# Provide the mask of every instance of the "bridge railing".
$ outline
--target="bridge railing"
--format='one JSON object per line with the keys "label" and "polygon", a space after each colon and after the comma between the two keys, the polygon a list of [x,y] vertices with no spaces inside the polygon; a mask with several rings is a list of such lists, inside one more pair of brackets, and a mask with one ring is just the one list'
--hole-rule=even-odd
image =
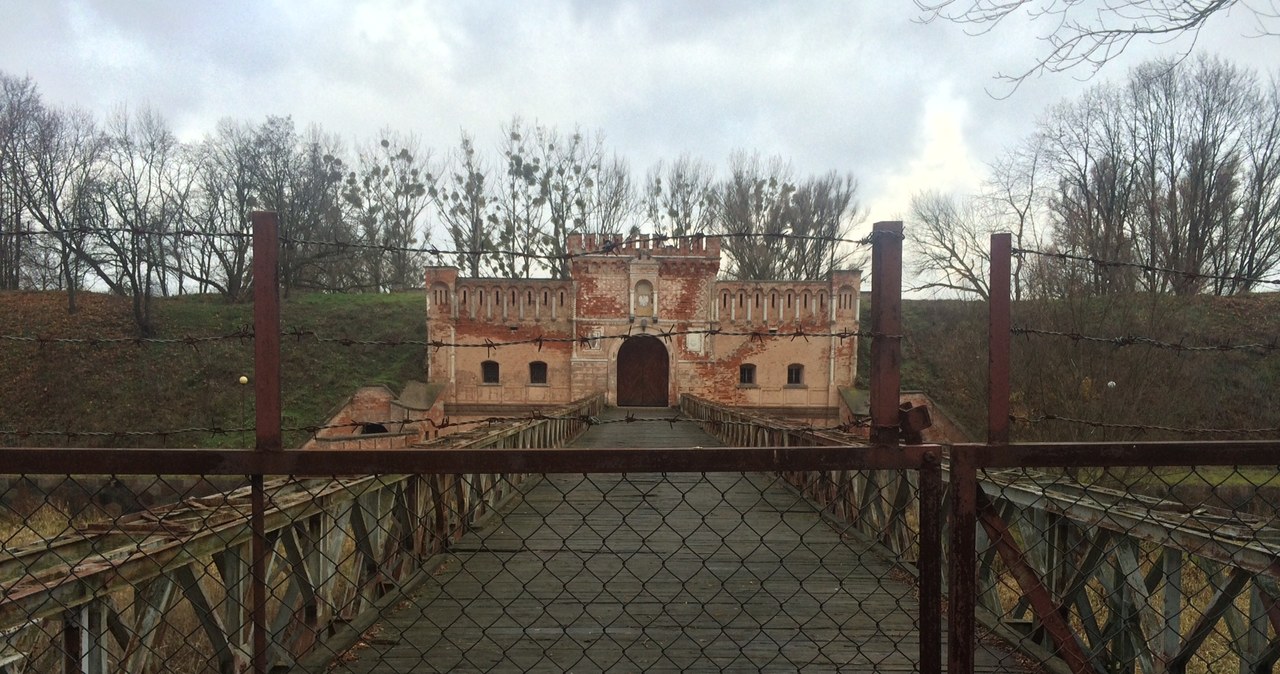
{"label": "bridge railing", "polygon": [[[896,559],[913,570],[919,555],[920,524],[918,471],[874,469],[870,470],[784,471],[779,475],[803,495],[823,506],[827,513],[848,524],[866,538],[886,547]],[[702,421],[703,429],[729,445],[747,447],[847,447],[852,454],[870,447],[865,438],[830,430],[816,430],[808,425],[748,412],[691,395],[682,395],[680,401],[682,413]]]}
{"label": "bridge railing", "polygon": [[[263,481],[262,574],[267,592],[260,599],[251,593],[254,554],[253,489],[245,479],[226,476],[210,480],[172,473],[142,475],[121,463],[122,477],[19,475],[0,477],[0,593],[0,672],[46,672],[247,671],[256,652],[250,623],[256,611],[266,627],[265,668],[326,664],[351,646],[388,608],[432,571],[424,565],[519,490],[526,473],[476,470],[457,472],[423,463],[423,454],[475,454],[487,450],[560,446],[581,433],[604,402],[599,395],[547,412],[544,419],[487,426],[437,440],[413,451],[338,452],[357,461],[366,454],[368,468],[335,467],[334,474],[353,477],[292,478],[289,470],[261,471],[274,477]],[[190,450],[143,450],[135,453],[135,466],[192,465]],[[296,472],[313,475],[325,451],[295,452]],[[410,455],[399,467],[420,467],[412,473],[395,474],[386,454]],[[222,464],[244,461],[251,452],[223,451]],[[135,512],[128,512],[153,497],[172,502]],[[101,455],[79,465],[102,465]]]}
{"label": "bridge railing", "polygon": [[[959,444],[949,447],[945,469],[948,475],[946,568],[949,587],[949,670],[973,671],[977,622],[1054,672],[1268,672],[1280,657],[1280,522],[1276,509],[1280,440],[1220,441],[1011,443],[1011,322],[1012,236],[992,235],[988,311],[987,436],[984,444]],[[1102,421],[1064,419],[1103,429],[1178,431],[1171,427],[1108,424]],[[1276,437],[1274,429],[1239,429],[1251,437]],[[1141,339],[1099,340],[1102,348],[1115,348]],[[1066,339],[1095,339],[1072,333],[1058,333]]]}
{"label": "bridge railing", "polygon": [[1165,442],[1094,444],[956,445],[950,451],[951,490],[947,566],[950,570],[952,620],[969,613],[993,633],[1055,672],[1272,672],[1280,654],[1280,518],[1276,512],[1278,444],[1267,442]]}

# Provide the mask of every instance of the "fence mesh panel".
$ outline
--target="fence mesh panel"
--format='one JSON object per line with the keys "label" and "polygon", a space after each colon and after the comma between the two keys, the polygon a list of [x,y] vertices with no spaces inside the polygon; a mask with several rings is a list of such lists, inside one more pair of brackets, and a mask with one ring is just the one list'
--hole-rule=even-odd
{"label": "fence mesh panel", "polygon": [[[266,618],[269,666],[313,671],[597,670],[914,669],[919,647],[918,600],[910,563],[917,521],[913,473],[876,471],[838,474],[687,473],[516,475],[400,475],[266,480]],[[0,484],[0,581],[5,595],[0,605],[0,672],[246,672],[252,659],[252,539],[248,480],[167,476],[77,476],[6,476]]]}
{"label": "fence mesh panel", "polygon": [[1276,555],[1280,552],[1280,526],[1275,505],[1280,482],[1276,468],[1203,466],[1156,468],[1007,469],[979,471],[978,550],[978,606],[1005,636],[1027,652],[1051,655],[1068,663],[1080,658],[1096,671],[1163,672],[1230,672],[1270,671],[1280,653]]}

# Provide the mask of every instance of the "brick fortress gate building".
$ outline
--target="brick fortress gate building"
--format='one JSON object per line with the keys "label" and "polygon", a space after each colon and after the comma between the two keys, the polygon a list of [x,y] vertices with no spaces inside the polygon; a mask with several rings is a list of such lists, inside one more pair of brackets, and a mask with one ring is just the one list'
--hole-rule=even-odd
{"label": "brick fortress gate building", "polygon": [[[856,365],[856,339],[827,336],[777,337],[770,333],[852,333],[858,329],[860,273],[855,270],[835,271],[829,281],[719,281],[720,241],[714,237],[682,239],[675,246],[646,241],[622,244],[600,253],[607,240],[572,234],[568,240],[570,279],[460,279],[455,267],[431,267],[426,270],[428,340],[448,345],[427,350],[427,380],[444,384],[445,414],[451,417],[522,413],[569,402],[600,391],[617,406],[670,406],[685,392],[769,414],[811,419],[838,419],[839,389],[853,385]],[[494,348],[453,345],[497,343]],[[573,339],[537,342],[537,337]],[[525,339],[531,343],[501,345]]]}

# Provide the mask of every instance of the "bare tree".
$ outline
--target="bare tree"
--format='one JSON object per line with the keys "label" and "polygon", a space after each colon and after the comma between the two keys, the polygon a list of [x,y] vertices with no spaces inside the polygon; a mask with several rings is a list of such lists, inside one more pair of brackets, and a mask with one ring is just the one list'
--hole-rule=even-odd
{"label": "bare tree", "polygon": [[[994,231],[1009,231],[1012,235],[1012,244],[1020,249],[1039,236],[1037,216],[1042,195],[1038,179],[1043,160],[1041,143],[1036,139],[1026,144],[1018,146],[1000,156],[988,166],[989,173],[981,196],[995,221],[990,228]],[[1024,257],[1018,256],[1013,260],[1012,279],[1014,300],[1022,299]]]}
{"label": "bare tree", "polygon": [[823,176],[811,177],[801,182],[792,196],[787,262],[784,272],[786,278],[813,280],[827,278],[832,270],[847,265],[853,253],[838,240],[847,237],[862,218],[858,201],[858,183],[850,173],[842,176],[833,171]]}
{"label": "bare tree", "polygon": [[109,118],[107,126],[107,145],[102,157],[103,171],[100,178],[92,183],[92,188],[77,217],[98,226],[93,239],[95,260],[109,262],[112,276],[101,279],[131,299],[133,318],[140,333],[147,334],[151,329],[151,299],[166,287],[166,232],[184,209],[182,189],[175,187],[172,177],[180,161],[178,142],[162,118],[153,111],[144,109],[132,115],[122,106]]}
{"label": "bare tree", "polygon": [[341,140],[314,125],[308,128],[305,135],[298,133],[291,117],[270,116],[254,131],[254,192],[258,207],[278,212],[281,237],[280,278],[284,293],[288,295],[293,288],[341,289],[353,284],[353,268],[359,261],[339,244],[355,239],[345,217],[342,188],[347,172]]}
{"label": "bare tree", "polygon": [[1275,77],[1264,90],[1252,72],[1211,57],[1186,61],[1156,60],[1135,68],[1123,83],[1096,85],[1079,98],[1054,107],[1039,121],[1036,135],[1018,151],[1023,155],[1001,167],[995,183],[1007,185],[993,195],[1016,226],[1035,219],[1032,204],[1042,204],[1053,250],[1088,259],[1037,262],[1032,276],[1043,283],[1034,292],[1103,294],[1144,289],[1156,292],[1228,294],[1247,291],[1280,263],[1280,129]]}
{"label": "bare tree", "polygon": [[580,216],[583,223],[582,230],[589,233],[615,237],[623,232],[627,223],[633,221],[637,212],[638,205],[629,165],[625,159],[616,155],[610,160],[601,162],[597,168],[592,187],[588,189],[586,197],[581,201]]}
{"label": "bare tree", "polygon": [[20,173],[23,169],[21,137],[39,103],[34,84],[30,78],[19,79],[0,72],[0,289],[12,290],[20,287],[24,255],[30,236],[24,222],[25,208],[21,192],[22,181]]}
{"label": "bare tree", "polygon": [[789,233],[791,198],[796,189],[790,166],[779,157],[763,162],[759,156],[737,152],[730,158],[730,176],[716,188],[717,217],[715,223],[715,233],[723,235],[722,248],[729,260],[728,275],[733,278],[759,280],[783,278],[787,262],[788,245],[784,235]]}
{"label": "bare tree", "polygon": [[497,272],[500,276],[528,278],[533,272],[533,258],[517,254],[521,249],[535,251],[540,249],[548,219],[546,186],[542,179],[544,157],[537,147],[537,137],[540,132],[538,126],[528,127],[518,116],[502,129],[504,136],[499,148],[503,156],[500,166],[506,167],[503,175],[494,181],[496,192],[493,199],[497,220],[493,243],[499,252],[495,256]]}
{"label": "bare tree", "polygon": [[915,0],[925,22],[944,20],[962,25],[976,33],[986,33],[1018,13],[1047,28],[1039,37],[1047,44],[1047,52],[1038,57],[1029,68],[1013,74],[999,74],[1014,89],[1027,78],[1044,73],[1083,68],[1095,73],[1112,59],[1122,54],[1135,39],[1166,40],[1185,34],[1195,37],[1206,24],[1237,8],[1250,12],[1256,21],[1257,34],[1271,36],[1280,35],[1280,14],[1273,0],[1105,0],[1099,1],[1069,0]]}
{"label": "bare tree", "polygon": [[603,156],[603,141],[600,135],[592,136],[577,128],[565,137],[553,128],[537,127],[537,141],[541,172],[539,181],[540,191],[545,203],[547,226],[543,233],[541,249],[552,256],[548,263],[551,278],[568,278],[569,272],[565,247],[568,234],[585,230],[587,214],[592,211],[594,194]]}
{"label": "bare tree", "polygon": [[355,210],[353,217],[359,228],[358,235],[361,242],[373,246],[360,253],[366,261],[364,272],[372,290],[401,290],[417,286],[419,269],[424,259],[423,254],[409,250],[426,237],[421,221],[432,200],[427,188],[434,179],[430,163],[430,152],[423,150],[415,137],[384,130],[377,145],[362,152],[359,157],[359,172],[353,171],[348,174],[343,191],[344,198]]}
{"label": "bare tree", "polygon": [[295,241],[292,246],[293,285],[329,292],[339,292],[368,286],[361,274],[361,257],[350,253],[340,244],[356,240],[357,235],[342,195],[342,190],[347,171],[342,140],[337,135],[327,133],[318,125],[310,125],[302,137],[298,150],[297,171],[291,181],[289,208],[294,224],[295,236],[306,241]]}
{"label": "bare tree", "polygon": [[[68,312],[76,312],[76,295],[83,281],[86,267],[90,269],[114,291],[124,293],[105,263],[89,253],[86,242],[88,235],[79,216],[84,213],[99,169],[98,161],[106,145],[93,120],[84,112],[62,112],[44,107],[35,96],[32,88],[24,124],[17,136],[14,180],[26,214],[53,240],[50,257],[58,260],[60,286],[67,290]],[[46,238],[41,245],[49,245]]]}
{"label": "bare tree", "polygon": [[1219,271],[1224,275],[1234,277],[1228,281],[1217,281],[1216,294],[1231,294],[1254,290],[1257,279],[1274,269],[1280,261],[1280,76],[1273,76],[1266,91],[1254,98],[1250,110],[1250,121],[1243,137],[1243,178],[1238,197],[1240,212],[1227,236],[1230,245]]}
{"label": "bare tree", "polygon": [[487,184],[489,177],[488,169],[476,152],[472,138],[463,131],[458,148],[454,149],[442,179],[428,189],[453,246],[458,250],[457,261],[463,272],[473,278],[480,277],[487,251],[492,249],[491,226],[497,222],[497,215],[493,213],[493,197]]}
{"label": "bare tree", "polygon": [[258,203],[256,195],[254,131],[250,126],[230,119],[224,119],[218,123],[216,130],[198,145],[197,176],[198,189],[188,208],[188,223],[209,236],[200,236],[193,243],[196,262],[193,274],[202,293],[212,288],[229,300],[236,301],[246,296],[250,275],[251,226],[248,215]]}
{"label": "bare tree", "polygon": [[655,233],[679,236],[709,232],[713,226],[716,210],[716,201],[712,185],[714,172],[710,166],[700,160],[685,154],[670,163],[659,162],[651,168],[645,182],[643,201],[643,209],[646,223]]}
{"label": "bare tree", "polygon": [[961,199],[936,192],[924,192],[913,195],[910,205],[910,220],[906,229],[916,257],[912,264],[914,272],[921,277],[921,282],[911,290],[940,290],[976,296],[985,302],[989,297],[989,267],[990,257],[988,239],[991,229],[983,223],[987,221],[978,206],[979,200],[970,197]]}
{"label": "bare tree", "polygon": [[[1100,86],[1088,91],[1081,99],[1055,106],[1041,123],[1035,141],[1043,148],[1046,165],[1045,178],[1052,186],[1045,198],[1053,231],[1053,241],[1058,251],[1080,256],[1124,262],[1136,262],[1138,252],[1131,227],[1136,204],[1137,174],[1130,144],[1124,92],[1115,86]],[[1062,263],[1065,268],[1056,277],[1077,291],[1094,294],[1134,290],[1137,280],[1132,268],[1100,265]]]}

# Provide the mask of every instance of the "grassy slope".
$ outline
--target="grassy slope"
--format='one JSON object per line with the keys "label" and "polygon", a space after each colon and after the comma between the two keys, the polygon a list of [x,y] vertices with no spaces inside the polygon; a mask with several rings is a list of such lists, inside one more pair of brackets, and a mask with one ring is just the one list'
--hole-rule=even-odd
{"label": "grassy slope", "polygon": [[[1029,416],[1053,414],[1118,423],[1153,424],[1181,427],[1232,428],[1280,427],[1280,409],[1274,404],[1280,383],[1280,351],[1190,353],[1140,346],[1076,343],[1059,337],[1014,336],[1012,353],[1014,413]],[[1237,298],[1164,298],[1153,304],[1149,296],[1038,305],[1023,303],[1014,306],[1013,325],[1111,337],[1135,334],[1187,345],[1275,344],[1280,337],[1280,293]],[[986,363],[986,304],[953,300],[905,301],[904,305],[903,388],[924,390],[971,431],[980,432],[985,427]],[[1015,438],[1027,440],[1152,439],[1229,438],[1218,436],[1113,430],[1107,432],[1055,422],[1033,426],[1015,425]],[[869,339],[861,345],[860,379],[866,377]],[[1104,389],[1105,381],[1117,381],[1116,389]],[[871,327],[864,302],[864,326]]]}
{"label": "grassy slope", "polygon": [[[252,375],[252,343],[235,340],[198,345],[46,345],[0,341],[0,363],[8,385],[0,389],[0,429],[113,431],[252,426],[253,388],[235,383],[240,374]],[[1052,413],[1119,422],[1158,423],[1177,426],[1236,427],[1280,426],[1280,409],[1273,403],[1280,378],[1280,352],[1188,354],[1136,346],[1078,345],[1042,337],[1014,337],[1015,412],[1030,415]],[[1146,335],[1189,344],[1273,343],[1280,335],[1280,293],[1246,298],[1198,298],[1149,304],[1149,299],[1015,307],[1014,324],[1071,329],[1089,335]],[[938,300],[905,302],[903,388],[925,390],[963,424],[978,432],[985,423],[985,306],[980,303]],[[285,426],[318,424],[359,385],[384,383],[397,390],[408,379],[423,377],[423,347],[346,346],[285,338],[283,346]],[[382,340],[425,338],[422,293],[387,295],[299,295],[283,302],[284,329],[313,329],[329,337]],[[80,312],[69,317],[62,295],[50,293],[0,293],[0,334],[51,337],[131,337],[128,301],[103,295],[82,294]],[[175,337],[228,334],[252,323],[251,305],[230,305],[210,296],[156,300],[157,337]],[[142,437],[0,437],[0,443],[105,446],[242,446],[251,441],[246,435],[222,433]],[[1098,439],[1098,432],[1055,423],[1017,430],[1020,439]],[[1118,380],[1116,395],[1098,393],[1106,380]],[[865,378],[868,339],[863,341],[861,372]],[[285,439],[294,446],[306,439],[300,431]],[[1162,435],[1130,433],[1121,437],[1154,439]]]}
{"label": "grassy slope", "polygon": [[[0,429],[59,431],[124,431],[206,427],[231,428],[253,425],[253,387],[238,384],[239,375],[253,375],[252,340],[228,340],[196,345],[71,345],[0,342],[0,362],[7,384],[0,393]],[[318,424],[360,384],[387,384],[396,391],[408,379],[423,378],[424,350],[419,346],[345,346],[285,337],[282,347],[284,426]],[[327,337],[377,340],[424,339],[423,294],[411,292],[391,295],[300,295],[283,301],[282,320],[285,329],[315,330]],[[48,337],[132,337],[127,300],[89,293],[81,296],[81,310],[68,316],[63,296],[51,293],[0,293],[0,315],[5,317],[0,334]],[[251,305],[230,305],[213,297],[184,297],[155,301],[156,338],[229,334],[252,324]],[[190,433],[156,437],[0,437],[2,443],[89,446],[245,446],[253,440],[245,433],[198,434]],[[305,432],[286,434],[286,445],[295,446],[305,440]]]}

